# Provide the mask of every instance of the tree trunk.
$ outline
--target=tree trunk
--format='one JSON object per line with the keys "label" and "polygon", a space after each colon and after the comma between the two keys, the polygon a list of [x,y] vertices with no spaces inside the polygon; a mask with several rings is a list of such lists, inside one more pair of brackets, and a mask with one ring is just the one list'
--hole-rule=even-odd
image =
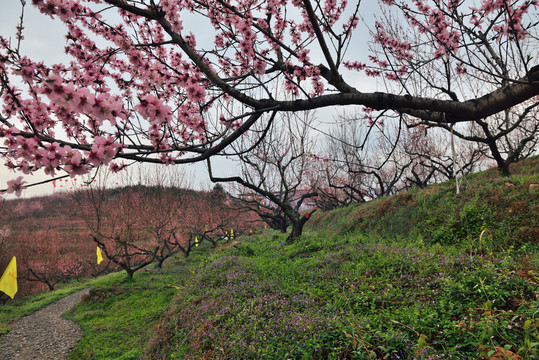
{"label": "tree trunk", "polygon": [[134,274],[134,272],[131,268],[127,267],[124,267],[125,270],[127,274],[127,278],[130,279],[132,279]]}
{"label": "tree trunk", "polygon": [[276,215],[267,216],[263,217],[263,219],[272,229],[280,231],[282,233],[286,233],[289,223],[286,217],[280,214],[274,214]]}
{"label": "tree trunk", "polygon": [[282,217],[278,220],[280,220],[279,227],[280,232],[282,233],[286,233],[287,231],[288,225],[288,221],[287,223],[286,218]]}
{"label": "tree trunk", "polygon": [[309,219],[314,211],[310,212],[312,213],[307,213],[304,215],[298,220],[294,219],[291,223],[292,227],[291,233],[289,235],[286,240],[286,244],[292,244],[297,239],[301,237],[304,225]]}
{"label": "tree trunk", "polygon": [[498,169],[500,173],[503,177],[508,177],[512,174],[510,174],[509,165],[505,162],[501,162],[503,163],[498,163]]}
{"label": "tree trunk", "polygon": [[499,149],[496,143],[496,139],[491,135],[487,125],[483,123],[480,123],[486,136],[486,143],[489,148],[494,159],[496,161],[499,172],[502,176],[506,177],[510,176],[509,163],[503,159],[503,157],[499,150]]}
{"label": "tree trunk", "polygon": [[301,237],[303,229],[304,222],[300,220],[299,222],[295,222],[292,224],[292,228],[291,232],[287,238],[286,241],[287,244],[291,244],[295,242],[295,240],[296,240]]}

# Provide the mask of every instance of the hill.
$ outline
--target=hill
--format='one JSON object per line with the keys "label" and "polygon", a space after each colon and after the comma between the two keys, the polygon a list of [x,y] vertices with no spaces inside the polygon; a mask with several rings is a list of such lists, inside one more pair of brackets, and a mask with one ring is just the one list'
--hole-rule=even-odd
{"label": "hill", "polygon": [[[199,238],[216,246],[233,227],[237,235],[254,227],[250,221],[255,215],[236,208],[226,197],[224,191],[199,191],[174,187],[136,185],[110,188],[94,184],[81,190],[59,191],[53,195],[39,198],[6,200],[0,203],[0,268],[4,269],[15,255],[17,259],[19,288],[18,297],[54,289],[60,283],[79,278],[100,275],[121,269],[132,273],[154,262],[161,263],[176,252],[189,253],[196,245]],[[102,251],[106,253],[104,262],[96,265],[96,254],[97,240]]]}
{"label": "hill", "polygon": [[503,355],[513,358],[537,359],[537,287],[539,264],[539,188],[539,157],[514,165],[512,178],[500,177],[495,169],[466,177],[461,194],[455,196],[455,184],[450,182],[408,192],[360,205],[317,214],[309,224],[310,230],[303,240],[291,246],[282,246],[283,240],[278,234],[246,239],[232,248],[212,256],[177,296],[146,353],[151,358],[164,359],[174,354],[179,358],[204,358],[391,359],[492,358]]}
{"label": "hill", "polygon": [[404,192],[393,196],[375,200],[360,206],[352,206],[325,213],[318,213],[309,224],[312,229],[328,231],[333,234],[359,233],[372,234],[388,237],[409,237],[422,239],[429,244],[437,243],[441,245],[464,244],[478,246],[479,236],[484,229],[493,246],[500,250],[509,246],[517,247],[530,243],[536,243],[539,239],[539,156],[511,165],[511,171],[514,175],[510,177],[502,177],[495,168],[465,177],[462,181],[460,194],[456,196],[456,185],[454,181],[433,185],[427,188]]}
{"label": "hill", "polygon": [[[84,330],[85,336],[71,355],[71,359],[443,359],[539,359],[539,306],[537,295],[539,276],[539,192],[534,185],[539,183],[539,157],[518,163],[512,170],[515,175],[505,179],[492,170],[466,177],[461,195],[455,195],[455,183],[446,183],[312,216],[305,237],[291,245],[284,245],[285,235],[270,231],[241,238],[216,250],[204,243],[187,258],[177,257],[159,269],[151,269],[127,280],[123,274],[112,274],[92,282],[92,291],[70,315]],[[33,302],[30,298],[17,305],[19,309]]]}

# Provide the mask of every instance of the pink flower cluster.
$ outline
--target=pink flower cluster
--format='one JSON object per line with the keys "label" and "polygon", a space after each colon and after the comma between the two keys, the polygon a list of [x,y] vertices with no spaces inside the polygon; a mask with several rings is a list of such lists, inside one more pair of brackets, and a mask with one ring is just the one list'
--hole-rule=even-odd
{"label": "pink flower cluster", "polygon": [[361,71],[365,69],[367,65],[358,61],[351,62],[349,61],[345,61],[343,64],[345,67],[346,68],[350,70]]}
{"label": "pink flower cluster", "polygon": [[87,162],[92,165],[97,166],[104,164],[107,165],[115,157],[117,153],[122,147],[122,145],[116,142],[114,138],[110,136],[106,137],[100,136],[96,136],[94,139],[94,143],[90,151],[85,153],[87,157]]}
{"label": "pink flower cluster", "polygon": [[77,88],[71,83],[64,84],[64,80],[59,74],[54,74],[40,84],[41,86],[36,87],[36,92],[47,96],[51,100],[52,108],[59,115],[64,115],[68,123],[72,123],[70,117],[74,114],[83,114],[92,119],[94,128],[102,125],[104,120],[108,120],[112,126],[116,124],[117,119],[126,119],[127,113],[123,107],[123,102],[120,98],[112,96],[108,93],[93,94],[88,88]]}
{"label": "pink flower cluster", "polygon": [[12,128],[5,130],[0,130],[0,137],[5,138],[4,143],[11,155],[21,160],[16,164],[12,164],[12,168],[18,168],[27,175],[38,169],[43,169],[46,174],[54,175],[56,171],[61,167],[73,177],[77,175],[86,173],[91,169],[90,165],[97,166],[104,164],[108,164],[116,155],[122,146],[111,137],[104,137],[96,136],[90,151],[81,152],[68,145],[61,146],[58,142],[47,144],[40,142],[38,138],[34,137],[27,138],[19,135],[17,128]]}
{"label": "pink flower cluster", "polygon": [[171,107],[165,104],[159,99],[153,95],[146,95],[140,99],[140,103],[135,106],[135,110],[144,118],[148,120],[152,125],[157,125],[168,124],[171,119]]}
{"label": "pink flower cluster", "polygon": [[460,33],[452,28],[449,21],[444,13],[440,9],[435,9],[430,12],[428,18],[428,31],[432,32],[433,37],[439,46],[437,48],[434,54],[435,58],[437,58],[447,54],[456,52],[461,37]]}
{"label": "pink flower cluster", "polygon": [[341,0],[340,4],[337,3],[337,0],[325,0],[324,7],[324,13],[328,20],[328,25],[332,26],[339,20],[342,14],[345,9],[347,4],[347,0]]}
{"label": "pink flower cluster", "polygon": [[474,14],[470,22],[479,27],[489,15],[493,14],[497,17],[502,17],[503,21],[493,25],[492,29],[497,33],[497,38],[499,39],[503,36],[513,40],[523,40],[527,35],[527,33],[522,26],[523,15],[527,13],[532,6],[537,9],[539,2],[538,0],[524,1],[519,7],[515,2],[507,0],[496,0],[494,1],[484,0],[480,8],[470,7]]}
{"label": "pink flower cluster", "polygon": [[16,197],[20,197],[23,189],[25,188],[24,185],[27,181],[23,181],[23,177],[19,176],[17,179],[8,181],[7,182],[8,187],[6,191],[7,194],[15,193]]}
{"label": "pink flower cluster", "polygon": [[374,42],[379,44],[382,46],[395,57],[397,61],[410,61],[413,57],[412,47],[410,42],[404,42],[389,36],[384,30],[384,26],[380,23],[376,21],[376,26],[377,32],[374,38]]}

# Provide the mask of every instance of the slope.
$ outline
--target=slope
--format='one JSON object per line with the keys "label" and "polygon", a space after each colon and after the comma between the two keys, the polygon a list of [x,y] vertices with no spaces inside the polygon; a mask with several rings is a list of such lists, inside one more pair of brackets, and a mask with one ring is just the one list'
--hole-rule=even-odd
{"label": "slope", "polygon": [[537,359],[539,345],[537,287],[539,265],[538,228],[539,192],[534,184],[539,183],[539,157],[516,165],[512,170],[516,175],[501,179],[493,169],[464,179],[464,191],[456,197],[453,183],[445,183],[356,206],[317,214],[310,223],[310,231],[300,242],[284,247],[282,235],[271,233],[246,239],[230,248],[210,256],[196,268],[195,275],[178,293],[170,309],[147,344],[144,358],[223,359],[406,359],[473,359],[488,358]]}

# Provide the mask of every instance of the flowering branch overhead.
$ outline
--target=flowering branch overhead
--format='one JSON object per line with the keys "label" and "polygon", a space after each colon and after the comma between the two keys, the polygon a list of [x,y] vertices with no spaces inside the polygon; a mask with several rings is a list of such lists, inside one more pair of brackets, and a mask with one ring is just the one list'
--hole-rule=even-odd
{"label": "flowering branch overhead", "polygon": [[[482,2],[471,6],[459,1],[381,1],[380,5],[403,17],[402,36],[391,32],[382,19],[374,25],[372,42],[383,47],[385,56],[371,55],[369,64],[359,62],[350,42],[359,26],[361,3],[333,0],[215,0],[140,0],[33,0],[31,4],[44,14],[67,25],[65,52],[72,61],[51,65],[22,55],[19,50],[24,34],[22,19],[14,41],[0,36],[0,94],[3,104],[0,119],[1,156],[11,169],[29,174],[40,169],[53,176],[60,170],[74,176],[104,165],[119,168],[115,160],[177,164],[201,161],[223,154],[256,124],[267,122],[275,113],[305,111],[341,105],[360,105],[377,110],[390,110],[433,123],[450,124],[484,119],[539,96],[539,68],[532,63],[538,37],[534,20],[538,14],[538,0]],[[452,78],[464,80],[472,71],[479,84],[480,94],[448,89],[423,93],[411,91],[405,80],[414,74],[420,74],[426,63],[449,64]],[[361,92],[356,86],[351,70],[398,84],[393,92]],[[515,54],[509,63],[501,52]],[[429,89],[439,90],[440,84],[429,84]]]}

